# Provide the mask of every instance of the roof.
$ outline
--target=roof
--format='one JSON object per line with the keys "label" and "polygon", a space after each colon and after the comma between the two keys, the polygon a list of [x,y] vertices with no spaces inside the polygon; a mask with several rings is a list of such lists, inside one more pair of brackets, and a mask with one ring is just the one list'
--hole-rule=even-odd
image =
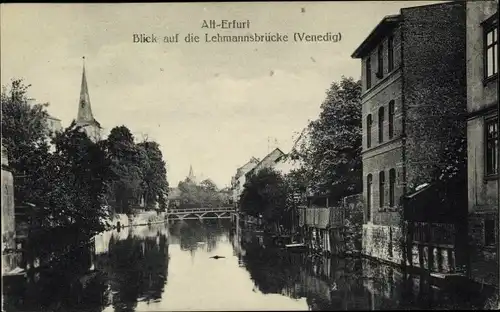
{"label": "roof", "polygon": [[293,170],[300,169],[301,165],[300,161],[291,159],[285,155],[281,155],[277,160],[276,170],[279,171],[284,174],[288,174],[289,173]]}
{"label": "roof", "polygon": [[400,23],[401,19],[401,15],[388,15],[383,18],[380,22],[371,32],[368,36],[356,49],[351,56],[353,58],[362,58],[380,42],[381,38],[394,28]]}
{"label": "roof", "polygon": [[243,171],[242,173],[244,167],[251,163],[255,163],[256,165],[260,162],[259,161],[257,158],[253,157],[251,157],[251,159],[246,163],[242,166],[237,169],[237,172],[235,176],[235,179],[237,179],[241,176],[243,175]]}
{"label": "roof", "polygon": [[47,119],[56,120],[57,121],[61,121],[61,119],[55,117],[49,114],[47,117]]}
{"label": "roof", "polygon": [[281,154],[277,157],[275,161],[275,162],[279,160],[285,154],[281,149],[277,148],[275,148],[275,149],[265,156],[255,167],[248,171],[245,175],[248,175],[255,171],[256,167],[260,169],[260,165],[264,163],[277,151]]}

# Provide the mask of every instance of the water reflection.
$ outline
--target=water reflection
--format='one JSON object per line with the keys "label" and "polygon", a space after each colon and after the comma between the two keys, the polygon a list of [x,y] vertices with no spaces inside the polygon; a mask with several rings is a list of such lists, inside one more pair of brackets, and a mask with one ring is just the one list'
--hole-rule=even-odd
{"label": "water reflection", "polygon": [[[93,244],[81,247],[50,265],[32,269],[23,284],[8,283],[4,290],[4,311],[167,311],[190,310],[357,310],[390,309],[448,309],[483,308],[485,293],[464,292],[459,295],[434,288],[423,278],[415,277],[409,278],[394,268],[358,259],[345,259],[291,252],[274,247],[269,239],[261,234],[243,230],[228,220],[212,220],[206,221],[188,220],[156,225],[122,229],[103,233],[97,236]],[[216,255],[225,257],[217,260],[210,258]]]}
{"label": "water reflection", "polygon": [[248,270],[258,289],[265,293],[284,294],[292,298],[306,298],[307,305],[309,310],[327,311],[336,310],[371,310],[404,309],[483,309],[487,298],[492,294],[483,289],[450,290],[446,291],[431,285],[427,277],[404,275],[402,271],[391,266],[378,263],[363,259],[343,259],[336,257],[303,253],[297,254],[266,246],[266,239],[261,236],[242,231],[239,235],[241,239],[240,247],[235,243],[235,250],[245,251],[240,254],[243,264]]}

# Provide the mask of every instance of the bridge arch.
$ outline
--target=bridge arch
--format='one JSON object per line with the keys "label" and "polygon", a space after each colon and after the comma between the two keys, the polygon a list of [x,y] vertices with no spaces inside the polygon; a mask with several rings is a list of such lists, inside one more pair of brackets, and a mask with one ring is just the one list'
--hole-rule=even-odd
{"label": "bridge arch", "polygon": [[181,217],[179,215],[175,214],[171,214],[167,215],[167,218],[171,220],[181,220]]}
{"label": "bridge arch", "polygon": [[167,212],[167,218],[171,220],[198,219],[200,220],[205,219],[221,219],[219,218],[230,219],[235,211],[234,207],[201,207],[199,208],[178,208],[168,211]]}
{"label": "bridge arch", "polygon": [[211,211],[213,212],[207,212],[203,214],[203,217],[206,218],[216,218],[220,217],[218,215],[218,213]]}

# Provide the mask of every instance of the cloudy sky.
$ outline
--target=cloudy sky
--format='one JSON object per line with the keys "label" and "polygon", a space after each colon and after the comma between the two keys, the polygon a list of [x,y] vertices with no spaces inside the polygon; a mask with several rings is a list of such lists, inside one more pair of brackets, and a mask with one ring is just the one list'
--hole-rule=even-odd
{"label": "cloudy sky", "polygon": [[[4,86],[13,78],[23,78],[31,85],[30,96],[41,102],[50,102],[49,113],[61,119],[67,127],[77,114],[82,68],[82,56],[86,56],[86,69],[93,114],[107,131],[116,126],[126,125],[139,140],[145,135],[160,144],[167,164],[169,183],[175,185],[188,174],[190,164],[199,178],[211,177],[220,187],[228,185],[236,169],[252,157],[263,158],[270,148],[278,146],[287,153],[294,140],[310,119],[316,118],[330,84],[344,76],[360,77],[360,62],[349,57],[354,50],[385,15],[397,14],[400,8],[431,3],[414,1],[400,2],[242,3],[98,4],[1,4],[1,82]],[[217,31],[220,35],[274,32],[291,35],[295,32],[322,34],[329,32],[342,34],[341,41],[336,43],[213,43],[141,44],[133,43],[133,34],[154,34],[160,37],[179,33],[181,39],[190,32],[204,37],[205,32],[214,35]],[[250,20],[250,30],[207,30],[201,28],[203,20]]]}

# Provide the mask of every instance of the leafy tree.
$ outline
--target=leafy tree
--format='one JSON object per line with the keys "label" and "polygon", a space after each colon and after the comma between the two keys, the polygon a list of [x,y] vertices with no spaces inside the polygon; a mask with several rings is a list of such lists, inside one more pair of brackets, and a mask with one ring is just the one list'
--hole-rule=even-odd
{"label": "leafy tree", "polygon": [[144,174],[143,170],[149,166],[146,152],[135,144],[133,135],[127,127],[123,126],[119,126],[112,129],[106,141],[107,152],[111,162],[111,166],[113,175],[113,179],[108,196],[114,201],[116,211],[126,213],[130,212],[131,205],[138,203],[140,198],[143,193],[145,188],[144,182]]}
{"label": "leafy tree", "polygon": [[200,186],[206,190],[212,191],[217,193],[218,189],[216,185],[213,181],[209,179],[204,179],[200,184]]}
{"label": "leafy tree", "polygon": [[66,225],[76,225],[85,235],[91,235],[104,229],[101,219],[107,216],[107,212],[103,207],[110,177],[110,162],[105,153],[102,144],[93,142],[74,122],[64,131],[56,135],[53,141],[55,145],[55,151],[51,157],[50,179],[52,187],[47,195],[49,199],[47,203],[51,216],[58,215],[56,219]]}
{"label": "leafy tree", "polygon": [[224,197],[218,189],[215,183],[210,179],[206,179],[198,185],[194,183],[188,178],[183,181],[179,182],[178,187],[181,193],[181,207],[190,208],[197,207],[214,207],[223,205],[225,202]]}
{"label": "leafy tree", "polygon": [[291,153],[292,158],[303,161],[304,167],[301,173],[305,181],[307,181],[315,192],[328,192],[336,199],[360,192],[362,188],[362,161],[361,157],[362,143],[361,90],[361,81],[355,81],[351,78],[342,77],[341,82],[333,82],[326,94],[326,98],[321,107],[321,112],[319,118],[310,122],[303,136],[301,143]]}
{"label": "leafy tree", "polygon": [[222,199],[218,189],[216,185],[213,181],[209,179],[204,179],[200,184],[200,192],[202,199],[203,203],[205,203],[210,206],[218,206],[222,203]]}
{"label": "leafy tree", "polygon": [[165,208],[165,199],[169,185],[167,181],[165,162],[158,143],[151,141],[145,141],[138,144],[138,147],[143,150],[147,158],[147,162],[145,162],[142,169],[143,173],[143,182],[144,196],[146,204],[150,205],[158,202],[161,208]]}
{"label": "leafy tree", "polygon": [[278,172],[269,168],[265,168],[250,176],[244,186],[240,201],[241,203],[242,211],[251,216],[258,217],[262,216],[264,220],[267,224],[272,224],[279,225],[281,221],[285,218],[284,213],[287,203],[288,189],[284,177]]}
{"label": "leafy tree", "polygon": [[46,122],[48,115],[46,108],[49,104],[40,104],[30,105],[27,93],[30,85],[25,85],[22,80],[13,80],[9,89],[4,85],[1,95],[2,116],[1,120],[2,128],[2,145],[6,148],[9,161],[9,167],[16,179],[14,185],[14,194],[16,203],[28,202],[35,203],[39,202],[46,192],[42,187],[41,177],[31,174],[37,172],[42,172],[49,166],[48,161],[49,146],[48,145],[48,130]]}
{"label": "leafy tree", "polygon": [[183,208],[188,208],[201,207],[200,193],[200,189],[197,185],[192,183],[187,177],[185,181],[179,181],[178,188],[181,193],[181,202],[180,206]]}
{"label": "leafy tree", "polygon": [[48,115],[45,109],[47,105],[41,104],[30,105],[27,93],[29,87],[20,80],[14,80],[10,89],[4,88],[1,95],[2,105],[2,132],[3,145],[7,147],[10,167],[17,179],[15,181],[15,200],[17,204],[31,203],[33,207],[31,211],[33,229],[39,227],[49,232],[56,227],[75,227],[79,229],[79,237],[84,238],[103,229],[100,219],[107,213],[102,207],[103,198],[107,185],[108,167],[109,163],[106,158],[102,146],[91,141],[74,123],[64,131],[55,135],[52,142],[55,151],[50,153],[49,138],[49,133],[46,122]]}

